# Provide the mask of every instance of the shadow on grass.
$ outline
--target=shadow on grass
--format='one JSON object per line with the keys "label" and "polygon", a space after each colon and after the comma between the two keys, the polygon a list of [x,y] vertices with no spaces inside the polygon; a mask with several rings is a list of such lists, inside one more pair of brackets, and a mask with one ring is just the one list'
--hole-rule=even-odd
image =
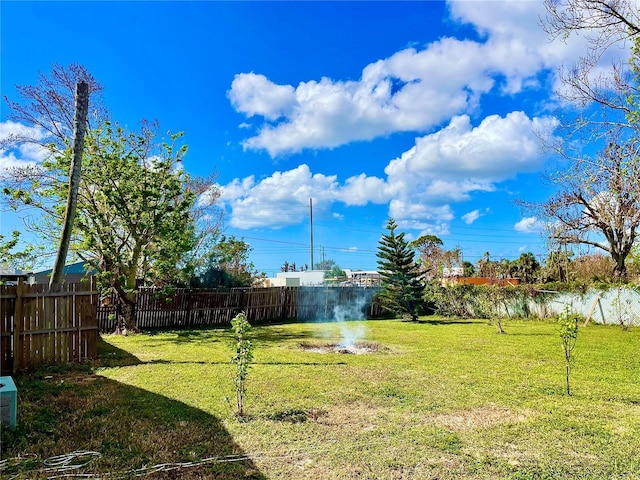
{"label": "shadow on grass", "polygon": [[[188,364],[211,365],[229,365],[231,362],[211,361],[184,361],[157,359],[147,361],[143,361],[134,355],[109,343],[104,341],[101,336],[98,336],[98,358],[91,363],[95,367],[122,367],[139,365],[144,364],[152,365],[173,364]],[[299,366],[315,366],[338,365],[345,365],[347,362],[279,362],[252,362],[253,365],[276,365]],[[83,368],[79,365],[73,368]]]}
{"label": "shadow on grass", "polygon": [[[146,336],[153,337],[160,335],[168,335],[164,341],[179,345],[187,343],[198,344],[203,344],[221,342],[230,344],[234,342],[233,332],[230,325],[205,325],[199,326],[144,329],[138,334]],[[295,332],[277,327],[295,324],[301,325],[334,324],[356,322],[386,321],[391,319],[385,318],[369,318],[371,319],[347,320],[342,321],[317,319],[313,320],[286,319],[252,324],[250,335],[254,341],[264,343],[279,342],[293,340],[302,340],[316,337],[312,331],[302,330]],[[434,323],[427,320],[418,323]]]}
{"label": "shadow on grass", "polygon": [[231,334],[230,325],[211,325],[209,326],[200,326],[163,328],[143,329],[140,334],[152,337],[159,335],[172,334],[176,336],[166,340],[177,344],[198,342],[205,343],[213,343],[222,341],[226,336]]}
{"label": "shadow on grass", "polygon": [[93,363],[97,366],[109,367],[122,366],[128,366],[137,365],[143,363],[139,358],[127,351],[119,348],[112,344],[104,341],[101,335],[98,335],[97,344],[97,358]]}
{"label": "shadow on grass", "polygon": [[486,320],[473,320],[454,318],[449,319],[443,318],[427,318],[423,319],[419,319],[414,322],[419,324],[442,325],[455,325],[459,324],[464,325],[469,325],[481,323],[486,323]]}
{"label": "shadow on grass", "polygon": [[[9,460],[2,466],[2,476],[26,475],[30,478],[46,478],[57,475],[127,478],[135,478],[152,472],[147,478],[161,479],[165,478],[198,479],[204,478],[227,479],[245,478],[258,479],[266,478],[235,443],[218,418],[183,402],[76,369],[55,373],[47,370],[18,376],[16,380],[19,392],[18,411],[18,426],[15,431],[3,431],[1,442],[3,459]],[[94,452],[83,467],[64,471],[46,470],[45,460],[79,450]]]}
{"label": "shadow on grass", "polygon": [[[271,365],[294,366],[317,366],[340,365],[346,365],[346,362],[279,362],[275,361],[271,362],[260,362],[252,361],[250,365]],[[198,361],[181,361],[157,359],[141,363],[152,365],[157,364],[179,364],[210,365],[230,365],[230,362]]]}
{"label": "shadow on grass", "polygon": [[[232,345],[235,340],[233,332],[230,326],[210,326],[206,327],[192,327],[181,329],[164,329],[144,330],[139,335],[152,337],[163,334],[168,335],[163,341],[179,345],[190,343],[196,345],[222,342]],[[254,325],[249,334],[252,340],[263,343],[278,342],[293,340],[300,340],[314,336],[311,332],[304,331],[296,332],[292,332],[277,328],[279,325],[272,324],[268,325]]]}
{"label": "shadow on grass", "polygon": [[[509,333],[513,336],[527,336],[527,337],[531,336],[550,337],[554,335],[552,333],[544,332],[522,332],[514,331],[510,330]],[[504,328],[508,328],[512,329],[515,327],[511,326],[508,326]]]}

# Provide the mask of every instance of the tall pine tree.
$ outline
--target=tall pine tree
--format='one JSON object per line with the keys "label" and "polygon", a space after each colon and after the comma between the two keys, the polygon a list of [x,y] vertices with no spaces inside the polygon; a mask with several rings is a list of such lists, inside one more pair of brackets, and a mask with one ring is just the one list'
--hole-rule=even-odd
{"label": "tall pine tree", "polygon": [[421,276],[418,265],[414,260],[414,252],[404,237],[404,232],[396,235],[395,230],[397,226],[393,218],[389,218],[386,228],[389,232],[381,237],[377,253],[379,270],[382,280],[382,288],[378,296],[383,308],[398,316],[410,316],[412,320],[416,320],[424,287],[421,280]]}

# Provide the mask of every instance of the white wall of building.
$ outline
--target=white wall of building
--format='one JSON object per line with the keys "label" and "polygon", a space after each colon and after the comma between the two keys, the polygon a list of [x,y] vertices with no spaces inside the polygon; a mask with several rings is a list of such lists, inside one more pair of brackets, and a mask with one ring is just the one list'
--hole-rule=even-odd
{"label": "white wall of building", "polygon": [[311,271],[297,272],[282,272],[273,277],[265,279],[265,286],[269,287],[282,286],[310,286],[323,285],[324,277],[324,270],[309,270]]}

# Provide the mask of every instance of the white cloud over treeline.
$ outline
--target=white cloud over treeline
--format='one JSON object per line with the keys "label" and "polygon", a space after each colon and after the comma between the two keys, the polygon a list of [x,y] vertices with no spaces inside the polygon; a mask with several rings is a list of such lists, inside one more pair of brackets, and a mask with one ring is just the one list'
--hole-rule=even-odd
{"label": "white cloud over treeline", "polygon": [[[386,176],[382,178],[364,173],[339,181],[336,174],[329,176],[312,172],[306,163],[288,171],[278,172],[257,182],[252,175],[221,186],[222,195],[221,200],[232,208],[231,225],[240,228],[294,224],[303,220],[310,196],[328,203],[340,202],[350,206],[359,206],[369,204],[389,204],[389,215],[400,220],[419,222],[415,228],[426,228],[425,221],[436,222],[450,221],[454,217],[450,203],[468,200],[473,191],[491,192],[495,190],[497,182],[513,177],[520,172],[530,172],[540,168],[543,158],[538,150],[536,132],[540,130],[551,130],[557,122],[552,117],[530,118],[522,112],[514,112],[504,117],[490,116],[474,127],[467,115],[453,118],[448,126],[439,131],[416,139],[415,146],[390,161],[384,170]],[[284,214],[282,208],[283,202],[291,207]]]}

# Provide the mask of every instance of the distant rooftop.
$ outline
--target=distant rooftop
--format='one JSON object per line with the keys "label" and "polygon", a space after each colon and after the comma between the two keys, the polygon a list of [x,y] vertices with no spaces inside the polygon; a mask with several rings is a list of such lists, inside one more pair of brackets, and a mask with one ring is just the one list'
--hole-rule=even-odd
{"label": "distant rooftop", "polygon": [[[82,275],[87,274],[93,274],[97,272],[91,267],[87,270],[84,265],[89,265],[85,262],[81,261],[75,263],[66,265],[63,270],[63,274],[78,274]],[[52,268],[40,271],[34,273],[38,274],[48,274],[52,273]]]}

